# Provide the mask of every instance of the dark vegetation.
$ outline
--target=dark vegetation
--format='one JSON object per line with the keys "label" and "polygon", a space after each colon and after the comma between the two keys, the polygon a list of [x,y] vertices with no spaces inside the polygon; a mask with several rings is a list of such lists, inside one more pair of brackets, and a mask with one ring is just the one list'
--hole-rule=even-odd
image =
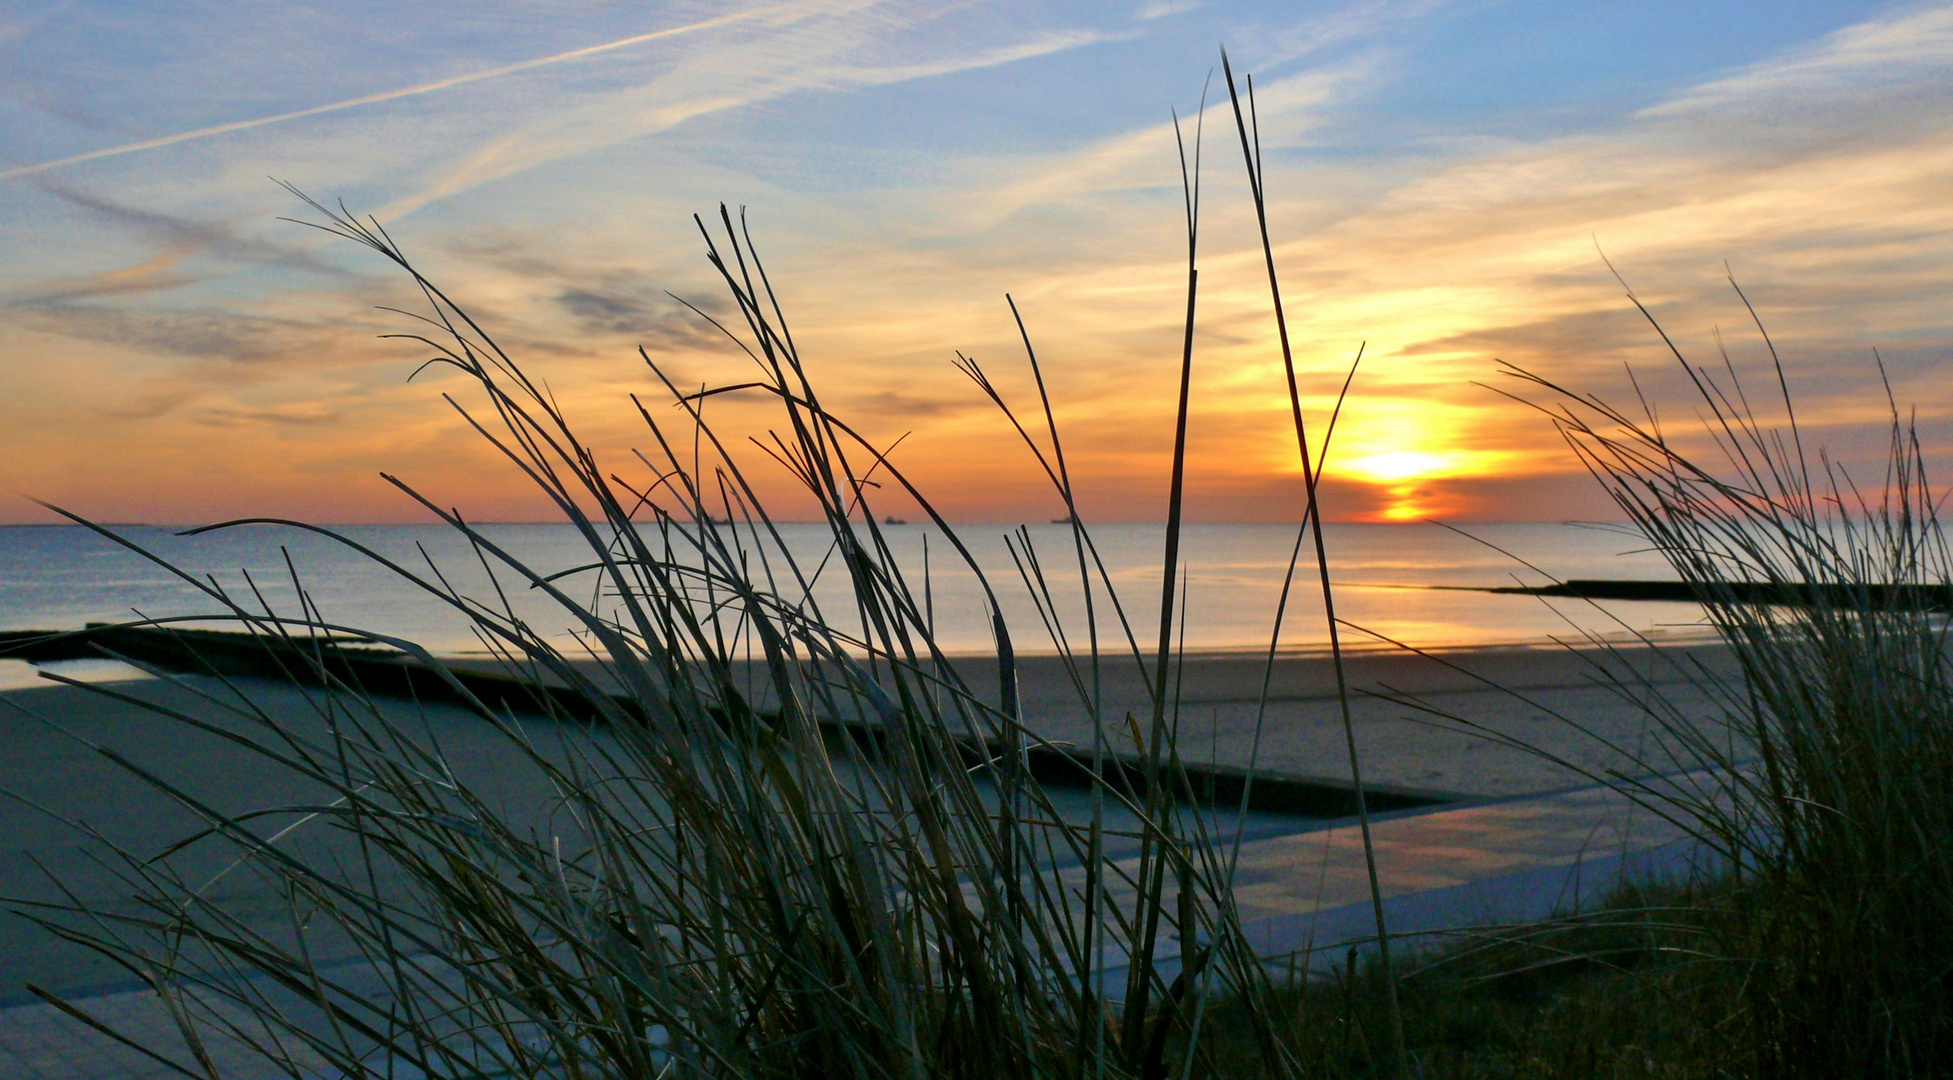
{"label": "dark vegetation", "polygon": [[[1759,320],[1780,420],[1765,422],[1727,354],[1715,368],[1673,355],[1692,385],[1718,465],[1682,453],[1644,400],[1632,414],[1523,372],[1522,384],[1548,395],[1540,404],[1631,523],[1702,598],[1704,611],[1741,665],[1741,679],[1712,685],[1722,713],[1708,729],[1651,701],[1660,759],[1713,764],[1702,789],[1674,796],[1643,789],[1650,804],[1682,820],[1727,871],[1726,898],[1710,923],[1712,950],[1739,968],[1742,1061],[1758,1076],[1926,1076],[1953,1071],[1953,790],[1953,663],[1947,616],[1917,598],[1950,595],[1953,566],[1919,434],[1892,399],[1883,473],[1868,485],[1820,450],[1807,450],[1783,367]],[[1800,594],[1823,601],[1789,605],[1775,601]]]}
{"label": "dark vegetation", "polygon": [[[1703,952],[1721,896],[1714,888],[1665,885],[1624,888],[1596,909],[1529,926],[1477,928],[1443,936],[1411,954],[1398,979],[1409,1055],[1420,1075],[1465,1080],[1718,1077],[1750,1075],[1738,968],[1726,957]],[[1277,998],[1295,1031],[1308,1075],[1332,1078],[1393,1076],[1386,1040],[1390,1023],[1383,974],[1351,948],[1324,975],[1286,983]],[[1215,1006],[1213,1037],[1195,1055],[1211,1076],[1260,1076],[1235,1002]]]}

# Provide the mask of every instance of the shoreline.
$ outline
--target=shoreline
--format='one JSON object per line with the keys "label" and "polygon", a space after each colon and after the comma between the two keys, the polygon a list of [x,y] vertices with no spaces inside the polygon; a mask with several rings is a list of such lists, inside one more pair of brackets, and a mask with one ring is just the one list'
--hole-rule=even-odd
{"label": "shoreline", "polygon": [[[1736,674],[1726,646],[1697,640],[1594,646],[1528,644],[1405,651],[1386,649],[1346,652],[1343,665],[1366,786],[1420,800],[1501,797],[1564,788],[1633,764],[1618,747],[1647,746],[1652,721],[1627,688],[1653,689],[1689,715],[1715,716],[1717,703],[1695,681],[1701,672]],[[1171,674],[1178,754],[1189,768],[1224,777],[1247,771],[1283,776],[1299,787],[1349,790],[1350,766],[1333,661],[1325,651],[1278,654],[1271,668],[1267,654],[1217,650],[1181,655]],[[1033,744],[1084,749],[1097,746],[1116,757],[1141,757],[1153,710],[1153,680],[1130,655],[1100,659],[1096,716],[1085,697],[1092,678],[1085,664],[1074,673],[1060,656],[1016,656],[1015,686],[1022,722]],[[116,653],[166,669],[193,671],[213,656],[226,675],[315,681],[307,660],[292,652],[280,658],[243,635],[188,632],[205,646],[194,656],[170,633],[113,628]],[[569,692],[559,681],[513,674],[499,660],[445,658],[441,664],[489,707],[538,716],[544,696],[571,718],[597,719],[605,708],[635,709],[626,698],[608,706]],[[462,702],[444,678],[395,652],[351,646],[329,654],[338,677],[393,701]],[[997,659],[982,655],[946,657],[950,678],[992,709],[1002,700]],[[772,710],[770,680],[749,668],[741,681],[755,709]],[[869,717],[824,718],[832,734],[854,739],[879,726]],[[621,691],[602,664],[584,659],[574,665],[602,690]],[[59,651],[94,656],[89,634],[61,637]],[[22,635],[0,634],[0,655],[38,658],[20,646]]]}
{"label": "shoreline", "polygon": [[[1344,656],[1387,654],[1448,656],[1492,652],[1577,652],[1643,648],[1690,647],[1720,642],[1712,626],[1675,624],[1648,631],[1624,631],[1581,639],[1549,637],[1411,644],[1382,640],[1359,630],[1339,644]],[[154,626],[138,622],[93,622],[65,629],[30,627],[0,629],[0,659],[17,658],[26,643],[82,638],[95,631],[128,627],[150,630],[179,630],[241,638],[250,635],[234,629],[236,618],[171,617]],[[1196,660],[1268,660],[1270,650],[1264,645],[1175,646],[1172,656]],[[1379,588],[1544,596],[1548,598],[1569,598],[1560,593],[1531,588],[1464,586],[1391,586]],[[1335,650],[1325,641],[1302,644],[1283,644],[1273,651],[1276,661],[1329,659]],[[482,650],[445,650],[430,648],[428,653],[443,662],[473,665],[496,662],[495,654]],[[374,638],[347,634],[324,635],[311,639],[295,634],[295,640],[312,640],[328,644],[394,651]],[[995,649],[940,649],[939,654],[950,661],[979,661],[996,658]],[[1021,660],[1057,660],[1063,655],[1053,649],[1014,647],[1013,655]],[[46,653],[49,661],[95,659],[101,656],[82,645],[69,654],[55,655],[60,645]],[[1101,658],[1109,662],[1132,659],[1131,649],[1102,649]],[[1142,656],[1150,664],[1157,654],[1154,647],[1142,646]],[[1346,587],[1371,587],[1356,583]]]}

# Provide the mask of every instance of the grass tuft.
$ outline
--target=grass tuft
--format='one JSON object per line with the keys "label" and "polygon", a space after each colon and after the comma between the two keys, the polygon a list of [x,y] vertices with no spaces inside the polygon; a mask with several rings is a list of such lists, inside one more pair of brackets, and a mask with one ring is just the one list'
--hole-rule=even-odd
{"label": "grass tuft", "polygon": [[1521,385],[1547,395],[1540,405],[1632,524],[1692,590],[1737,663],[1733,678],[1689,673],[1714,693],[1722,714],[1706,724],[1655,704],[1648,712],[1660,745],[1638,761],[1647,774],[1704,765],[1700,783],[1677,790],[1619,775],[1607,779],[1686,825],[1728,879],[1706,927],[1713,951],[1741,969],[1740,1021],[1746,1065],[1756,1076],[1944,1076],[1953,1063],[1953,921],[1946,918],[1953,882],[1953,676],[1945,610],[1916,598],[1949,595],[1953,567],[1918,430],[1891,397],[1883,474],[1868,486],[1825,452],[1807,450],[1784,368],[1759,318],[1778,419],[1755,407],[1727,352],[1715,367],[1689,362],[1649,315],[1691,386],[1711,454],[1691,455],[1661,425],[1645,397],[1631,412],[1514,368]]}
{"label": "grass tuft", "polygon": [[[321,638],[352,633],[315,609],[292,570],[302,610],[282,612],[177,572],[297,673],[309,716],[272,715],[240,683],[167,677],[221,718],[159,708],[161,718],[224,738],[275,765],[317,798],[267,814],[230,815],[103,747],[93,748],[197,814],[208,827],[162,855],[109,848],[104,855],[135,904],[110,916],[80,900],[14,906],[52,931],[109,957],[156,991],[181,1027],[187,1073],[209,1073],[208,1044],[242,1045],[287,1074],[569,1077],[1160,1077],[1189,1075],[1206,1000],[1267,1001],[1273,986],[1232,908],[1231,867],[1178,762],[1168,631],[1181,604],[1170,550],[1145,769],[1105,769],[1108,736],[1073,771],[1096,778],[1087,822],[1043,789],[1026,756],[1072,753],[1038,739],[1018,713],[1012,628],[992,617],[1001,681],[995,693],[965,684],[935,645],[928,587],[906,580],[882,532],[876,493],[892,484],[922,508],[999,608],[976,560],[894,461],[822,404],[746,226],[725,210],[700,232],[738,317],[714,322],[761,370],[753,382],[687,392],[642,354],[678,421],[634,399],[652,446],[627,479],[586,446],[548,392],[468,312],[417,270],[379,223],[309,200],[314,226],[389,260],[423,293],[422,330],[406,337],[473,382],[477,403],[446,399],[584,538],[589,561],[571,574],[543,575],[402,480],[386,479],[465,539],[494,586],[487,597],[460,593],[438,567],[395,564],[332,530],[314,527],[462,613],[511,674],[560,690],[530,695],[545,720],[520,714],[412,643],[366,634],[431,668],[454,700],[502,737],[495,782],[517,778],[548,797],[519,808],[450,760],[428,730],[369,696]],[[796,561],[704,404],[727,392],[766,395],[778,408],[766,450],[815,500],[832,539],[818,566]],[[1082,585],[1112,603],[1136,655],[1137,639],[1077,511],[1048,399],[1040,397],[1053,482],[1070,515]],[[1081,708],[1098,717],[1096,620],[1079,656],[1051,603],[1040,609],[1076,672]],[[1266,1075],[1297,1076],[1300,1065],[1276,1010],[1247,1029]],[[214,882],[183,869],[196,861],[284,905],[271,920],[206,899]],[[546,596],[577,631],[581,652],[560,648],[506,599],[516,589]],[[1106,814],[1139,822],[1137,859],[1107,850]],[[822,609],[813,584],[824,574],[848,581],[847,609]],[[1189,176],[1189,321],[1193,315],[1197,206]],[[875,738],[824,739],[834,720],[876,728]],[[1018,553],[1034,591],[1044,580],[1027,534]],[[966,369],[1001,408],[1010,408],[971,362]],[[996,748],[972,769],[969,747]]]}

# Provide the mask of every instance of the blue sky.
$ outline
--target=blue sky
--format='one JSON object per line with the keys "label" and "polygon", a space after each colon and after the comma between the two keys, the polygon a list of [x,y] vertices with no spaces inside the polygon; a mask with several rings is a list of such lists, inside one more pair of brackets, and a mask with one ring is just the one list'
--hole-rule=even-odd
{"label": "blue sky", "polygon": [[[1713,356],[1715,327],[1748,349],[1723,276],[1727,260],[1784,343],[1811,421],[1848,445],[1881,404],[1866,362],[1876,346],[1934,433],[1953,334],[1953,6],[1876,4],[1221,3],[933,4],[812,1],[764,5],[526,4],[8,4],[0,26],[0,486],[113,519],[195,520],[253,511],[358,521],[414,518],[373,474],[416,471],[493,517],[536,513],[439,404],[443,381],[404,382],[421,357],[375,336],[401,325],[374,305],[410,303],[404,282],[356,251],[280,220],[303,209],[268,176],[380,218],[426,268],[544,371],[596,443],[619,452],[638,441],[625,393],[647,388],[637,344],[690,382],[744,378],[735,360],[664,294],[715,296],[689,214],[744,204],[831,398],[884,438],[915,430],[903,453],[959,517],[999,520],[1048,517],[1034,474],[998,440],[999,423],[947,363],[962,348],[1020,387],[1004,293],[1014,293],[1040,341],[1101,517],[1157,517],[1179,321],[1180,199],[1170,109],[1191,118],[1222,44],[1255,81],[1290,314],[1320,408],[1359,341],[1372,356],[1350,416],[1344,517],[1558,518],[1600,508],[1549,430],[1473,384],[1504,357],[1611,392],[1623,363],[1662,365],[1595,249],[1603,249],[1689,349]],[[1293,517],[1296,482],[1239,158],[1222,113],[1209,113],[1194,506],[1209,519]],[[15,499],[0,520],[42,520],[42,510]],[[757,406],[733,405],[729,423],[762,425]]]}

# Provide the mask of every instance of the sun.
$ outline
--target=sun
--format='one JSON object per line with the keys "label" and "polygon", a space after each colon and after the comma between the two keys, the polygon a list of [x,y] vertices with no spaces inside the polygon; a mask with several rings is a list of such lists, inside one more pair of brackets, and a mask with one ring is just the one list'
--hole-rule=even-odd
{"label": "sun", "polygon": [[1391,449],[1355,456],[1340,462],[1330,461],[1328,472],[1381,490],[1381,507],[1374,514],[1374,519],[1389,522],[1411,522],[1458,509],[1458,502],[1439,487],[1442,481],[1474,478],[1491,474],[1507,463],[1501,454],[1478,450],[1432,447],[1423,449]]}
{"label": "sun", "polygon": [[1345,462],[1339,471],[1358,479],[1374,483],[1390,483],[1449,474],[1457,471],[1451,455],[1411,450],[1398,450],[1368,455]]}
{"label": "sun", "polygon": [[1411,522],[1463,512],[1474,504],[1475,482],[1525,469],[1528,464],[1520,455],[1489,440],[1477,412],[1456,400],[1415,398],[1395,395],[1359,403],[1338,427],[1322,465],[1325,479],[1366,489],[1357,498],[1360,518],[1382,522]]}

